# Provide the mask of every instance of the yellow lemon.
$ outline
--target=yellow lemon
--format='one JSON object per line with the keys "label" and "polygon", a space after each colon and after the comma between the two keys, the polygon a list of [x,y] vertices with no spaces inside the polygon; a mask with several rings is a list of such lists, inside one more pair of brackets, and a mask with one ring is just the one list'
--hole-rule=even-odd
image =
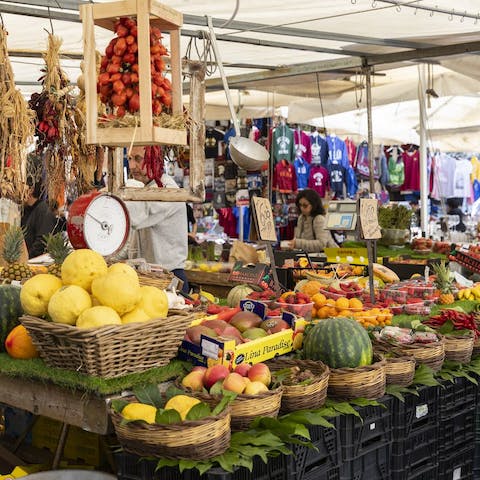
{"label": "yellow lemon", "polygon": [[91,298],[88,292],[79,286],[75,285],[69,285],[61,288],[52,295],[48,304],[48,313],[52,320],[54,322],[72,325],[75,325],[78,317],[86,309],[91,307]]}
{"label": "yellow lemon", "polygon": [[141,322],[144,322],[150,320],[151,318],[141,307],[137,306],[131,311],[125,314],[121,317],[121,320],[122,324]]}
{"label": "yellow lemon", "polygon": [[197,399],[186,395],[176,395],[171,398],[165,405],[165,410],[172,409],[176,410],[180,415],[181,419],[184,420],[192,407],[201,402]]}
{"label": "yellow lemon", "polygon": [[103,306],[94,306],[83,311],[79,316],[76,323],[76,327],[84,329],[91,328],[99,328],[108,325],[119,325],[123,322],[116,311],[109,307]]}
{"label": "yellow lemon", "polygon": [[79,249],[72,252],[67,256],[61,267],[61,277],[64,285],[76,285],[81,287],[91,293],[91,283],[96,278],[107,274],[108,268],[104,258],[98,253],[89,249]]}
{"label": "yellow lemon", "polygon": [[108,268],[108,273],[124,273],[130,275],[133,279],[137,279],[138,281],[138,276],[136,270],[132,267],[125,263],[120,262],[112,264]]}
{"label": "yellow lemon", "polygon": [[141,294],[141,298],[138,307],[142,309],[147,314],[149,319],[156,318],[162,318],[167,317],[168,311],[168,298],[165,291],[153,286],[143,286],[140,288]]}
{"label": "yellow lemon", "polygon": [[142,420],[147,423],[151,424],[155,423],[155,420],[157,409],[153,406],[146,404],[136,402],[132,402],[125,406],[122,411],[121,414],[125,419],[130,420]]}
{"label": "yellow lemon", "polygon": [[20,299],[22,307],[25,313],[36,316],[44,316],[48,310],[48,304],[53,294],[62,287],[62,283],[60,279],[54,275],[48,274],[38,274],[27,280],[23,285],[20,292]]}
{"label": "yellow lemon", "polygon": [[134,309],[141,299],[141,290],[138,278],[134,279],[129,274],[123,273],[108,273],[108,274],[94,279],[91,286],[92,292],[102,305],[112,307],[120,316]]}

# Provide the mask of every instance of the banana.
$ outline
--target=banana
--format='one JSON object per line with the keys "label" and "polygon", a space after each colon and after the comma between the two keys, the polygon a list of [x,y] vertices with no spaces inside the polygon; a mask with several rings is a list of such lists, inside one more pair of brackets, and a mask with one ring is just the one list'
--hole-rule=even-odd
{"label": "banana", "polygon": [[387,283],[392,283],[400,281],[400,279],[398,275],[392,270],[384,266],[377,263],[373,263],[373,270],[374,274]]}
{"label": "banana", "polygon": [[472,296],[472,290],[469,288],[467,288],[463,290],[463,298],[468,299]]}
{"label": "banana", "polygon": [[457,295],[459,300],[463,299],[464,298],[465,290],[466,289],[463,289],[459,290]]}
{"label": "banana", "polygon": [[472,293],[477,299],[480,298],[480,286],[476,285],[478,286],[473,287],[471,290]]}

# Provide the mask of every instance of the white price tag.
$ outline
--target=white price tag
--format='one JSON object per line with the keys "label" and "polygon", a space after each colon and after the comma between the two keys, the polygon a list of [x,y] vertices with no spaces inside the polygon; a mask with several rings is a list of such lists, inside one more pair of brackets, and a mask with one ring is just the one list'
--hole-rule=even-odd
{"label": "white price tag", "polygon": [[209,358],[216,359],[218,358],[219,349],[219,345],[211,341],[206,339],[202,339],[201,343],[202,351],[202,355],[203,355]]}
{"label": "white price tag", "polygon": [[452,480],[460,480],[462,476],[462,470],[460,466],[453,471],[453,475]]}
{"label": "white price tag", "polygon": [[376,428],[376,423],[374,422],[370,424],[369,427],[370,430],[375,430]]}
{"label": "white price tag", "polygon": [[424,405],[418,405],[416,408],[415,415],[417,419],[421,418],[427,415],[428,413],[428,405],[426,404],[422,404]]}

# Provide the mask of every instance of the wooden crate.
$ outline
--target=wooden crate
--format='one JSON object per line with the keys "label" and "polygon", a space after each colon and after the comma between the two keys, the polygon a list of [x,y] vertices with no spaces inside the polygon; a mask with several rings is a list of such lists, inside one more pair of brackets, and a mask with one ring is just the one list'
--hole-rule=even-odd
{"label": "wooden crate", "polygon": [[[180,28],[183,23],[183,14],[154,0],[124,0],[110,3],[80,5],[80,14],[83,24],[85,85],[87,108],[86,130],[87,143],[108,146],[135,146],[159,144],[178,145],[187,145],[187,129],[179,130],[155,126],[153,122],[152,107],[150,61],[150,26],[156,26],[164,33],[170,33],[170,53],[172,96],[172,115],[182,115],[181,61],[180,56]],[[140,95],[139,127],[123,127],[97,128],[98,111],[97,104],[97,89],[95,25],[113,31],[116,20],[121,17],[136,17],[138,30],[139,91]]]}

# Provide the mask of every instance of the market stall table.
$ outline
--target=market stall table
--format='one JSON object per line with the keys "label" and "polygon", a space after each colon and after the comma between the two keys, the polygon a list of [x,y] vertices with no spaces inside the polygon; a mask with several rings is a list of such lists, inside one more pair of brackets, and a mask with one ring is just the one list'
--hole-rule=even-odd
{"label": "market stall table", "polygon": [[235,284],[230,281],[229,280],[230,273],[208,272],[197,270],[185,270],[185,271],[189,284],[196,285],[220,298],[226,298],[230,290]]}
{"label": "market stall table", "polygon": [[[63,388],[43,382],[0,374],[0,404],[6,405],[28,411],[37,416],[43,416],[60,421],[63,425],[52,466],[54,470],[58,465],[65,442],[69,425],[77,426],[87,431],[101,435],[106,435],[112,431],[112,426],[107,411],[107,397],[100,397],[88,392]],[[10,463],[17,465],[22,464],[21,460],[14,454],[23,439],[22,436],[10,451],[0,444],[0,457]],[[34,425],[32,421],[30,428]]]}

